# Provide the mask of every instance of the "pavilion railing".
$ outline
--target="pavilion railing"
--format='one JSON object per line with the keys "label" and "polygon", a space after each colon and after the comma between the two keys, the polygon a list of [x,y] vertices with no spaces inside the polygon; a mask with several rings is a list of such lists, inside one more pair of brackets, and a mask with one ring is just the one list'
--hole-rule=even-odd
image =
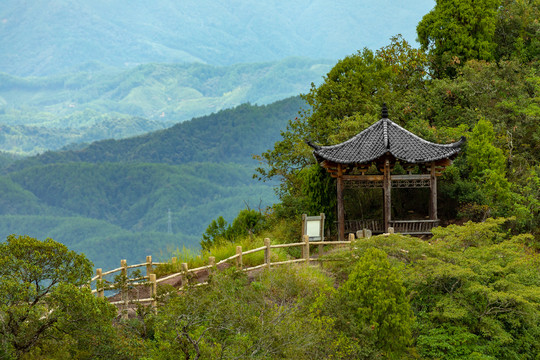
{"label": "pavilion railing", "polygon": [[414,235],[431,234],[431,229],[439,225],[439,220],[394,220],[389,222],[396,233],[400,233]]}
{"label": "pavilion railing", "polygon": [[356,220],[352,220],[345,220],[345,234],[355,233],[359,230],[366,229],[371,229],[373,233],[385,233],[384,225],[382,220],[376,220],[368,219]]}
{"label": "pavilion railing", "polygon": [[[430,234],[432,228],[439,226],[439,220],[390,220],[390,226],[393,227],[395,232],[404,234],[415,235]],[[372,229],[372,233],[384,233],[388,231],[384,228],[383,220],[375,220],[371,219],[357,220],[345,220],[345,234],[352,233],[356,233],[356,231],[364,229]]]}

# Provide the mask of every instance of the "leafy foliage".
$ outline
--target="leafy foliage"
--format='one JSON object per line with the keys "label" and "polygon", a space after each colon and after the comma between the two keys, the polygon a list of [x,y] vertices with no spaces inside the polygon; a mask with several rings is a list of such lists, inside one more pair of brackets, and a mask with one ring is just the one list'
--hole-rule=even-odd
{"label": "leafy foliage", "polygon": [[524,244],[532,240],[532,235],[511,236],[501,228],[504,219],[489,219],[482,223],[468,223],[463,226],[455,225],[433,229],[434,237],[430,243],[414,238],[400,235],[380,236],[355,242],[355,252],[350,258],[350,266],[346,272],[351,270],[359,257],[375,248],[384,251],[403,276],[403,284],[409,293],[411,306],[416,317],[414,328],[416,350],[422,358],[454,359],[468,357],[487,358],[535,358],[540,352],[538,319],[540,306],[540,278],[538,270],[540,264],[538,254],[531,252]]}
{"label": "leafy foliage", "polygon": [[[318,358],[321,352],[325,352],[321,342],[324,336],[323,325],[307,314],[299,301],[305,296],[316,296],[315,290],[328,285],[327,281],[323,276],[315,277],[309,272],[296,273],[277,269],[275,273],[262,275],[260,281],[249,284],[244,274],[233,272],[225,275],[219,274],[214,277],[208,287],[190,289],[180,296],[171,299],[158,316],[156,337],[158,344],[154,356],[161,359],[168,359],[180,356],[186,359],[240,358],[244,359],[289,358],[294,357],[299,359]],[[290,286],[291,294],[279,286],[296,278],[298,287]]]}
{"label": "leafy foliage", "polygon": [[216,219],[212,221],[205,232],[202,236],[201,245],[202,249],[208,251],[212,246],[224,243],[225,242],[232,242],[236,239],[248,236],[252,238],[254,234],[258,234],[260,230],[264,228],[265,217],[260,211],[246,209],[240,211],[232,223],[232,225],[228,225],[221,215]]}
{"label": "leafy foliage", "polygon": [[455,64],[465,63],[469,59],[488,60],[494,60],[496,44],[493,38],[496,26],[497,10],[500,5],[500,0],[484,0],[473,3],[466,1],[438,0],[433,10],[423,17],[417,28],[418,38],[423,50],[428,50],[433,59],[432,65],[437,77],[448,75],[455,75]]}
{"label": "leafy foliage", "polygon": [[343,312],[342,316],[349,319],[349,326],[354,328],[353,333],[368,333],[363,336],[372,337],[374,345],[383,351],[398,354],[404,351],[411,342],[411,326],[413,322],[413,318],[409,303],[406,295],[406,291],[396,270],[392,268],[384,252],[376,249],[367,249],[353,269],[347,280],[340,288],[338,292],[338,301],[344,304],[339,310]]}
{"label": "leafy foliage", "polygon": [[108,340],[101,332],[110,328],[112,319],[115,315],[114,307],[100,299],[95,298],[83,285],[87,283],[92,273],[91,263],[84,256],[68,250],[65,246],[50,239],[42,241],[26,236],[10,235],[5,243],[0,243],[0,315],[0,355],[4,358],[20,358],[26,354],[30,354],[48,343],[71,337],[75,343],[74,349],[82,349],[89,354],[98,349],[85,348],[90,345],[86,339],[94,339],[94,346],[107,344]]}

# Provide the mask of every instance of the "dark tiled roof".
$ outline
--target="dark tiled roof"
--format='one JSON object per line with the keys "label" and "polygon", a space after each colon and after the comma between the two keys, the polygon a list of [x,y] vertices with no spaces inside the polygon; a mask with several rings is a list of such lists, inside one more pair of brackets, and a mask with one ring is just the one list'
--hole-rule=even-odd
{"label": "dark tiled roof", "polygon": [[463,136],[460,141],[450,144],[436,144],[423,139],[398,125],[385,117],[350,139],[340,144],[329,146],[319,146],[309,143],[314,149],[314,154],[319,160],[323,159],[342,164],[365,163],[371,162],[388,152],[398,159],[410,163],[424,163],[451,157],[459,152],[461,146],[465,140]]}

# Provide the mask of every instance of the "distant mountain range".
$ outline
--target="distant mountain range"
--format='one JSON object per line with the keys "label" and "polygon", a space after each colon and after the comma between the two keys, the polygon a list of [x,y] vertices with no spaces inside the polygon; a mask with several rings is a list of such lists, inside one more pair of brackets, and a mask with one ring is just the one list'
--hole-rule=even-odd
{"label": "distant mountain range", "polygon": [[259,1],[237,0],[155,0],[151,1],[129,0],[3,0],[0,9],[0,72],[23,76],[43,76],[102,66],[127,67],[153,62],[164,63],[184,63],[199,62],[214,65],[274,61],[293,56],[336,60],[365,47],[375,49],[387,44],[390,37],[401,33],[410,43],[416,40],[416,24],[436,3],[432,0],[401,1],[393,0],[337,0],[271,0]]}
{"label": "distant mountain range", "polygon": [[122,138],[164,128],[178,122],[236,106],[243,103],[266,104],[308,91],[312,82],[319,84],[333,65],[331,61],[300,58],[290,58],[281,61],[255,64],[241,64],[222,67],[200,64],[146,64],[127,70],[98,70],[36,78],[22,78],[0,73],[0,150],[20,154],[33,154],[50,150],[56,150],[73,143],[85,143],[108,138]]}

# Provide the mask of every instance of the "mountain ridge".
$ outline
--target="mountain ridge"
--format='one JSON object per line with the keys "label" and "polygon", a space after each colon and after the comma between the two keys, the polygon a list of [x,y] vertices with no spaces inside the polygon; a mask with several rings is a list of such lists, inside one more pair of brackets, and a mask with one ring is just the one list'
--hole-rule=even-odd
{"label": "mountain ridge", "polygon": [[[120,0],[113,2],[102,0],[91,1],[39,0],[33,1],[5,0],[0,11],[0,48],[4,55],[0,60],[0,71],[22,76],[58,74],[72,69],[89,61],[98,61],[108,66],[125,67],[152,62],[173,62],[177,63],[198,62],[216,65],[277,60],[292,56],[338,59],[364,47],[379,48],[392,36],[401,33],[412,43],[416,38],[415,27],[421,16],[434,6],[433,0],[423,0],[405,4],[389,0],[374,3],[349,0],[337,3],[326,0],[297,0],[286,2],[275,0],[265,2],[190,0],[180,2],[161,0],[149,3]],[[388,14],[392,14],[394,20],[388,21]]]}

